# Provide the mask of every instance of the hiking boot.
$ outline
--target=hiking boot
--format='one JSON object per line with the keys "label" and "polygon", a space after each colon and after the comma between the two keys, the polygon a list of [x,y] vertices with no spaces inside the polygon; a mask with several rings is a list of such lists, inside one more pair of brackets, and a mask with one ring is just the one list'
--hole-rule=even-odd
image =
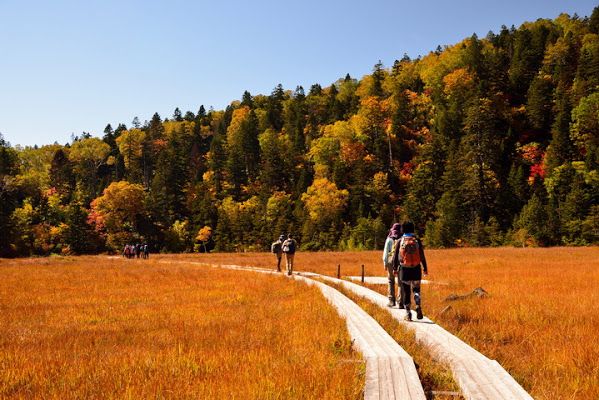
{"label": "hiking boot", "polygon": [[405,315],[404,320],[407,321],[412,321],[412,317],[411,312],[409,312]]}
{"label": "hiking boot", "polygon": [[291,271],[287,271],[287,275],[290,276],[292,275],[292,272]]}
{"label": "hiking boot", "polygon": [[399,303],[398,306],[399,309],[405,309],[405,306],[403,304]]}
{"label": "hiking boot", "polygon": [[419,320],[423,319],[423,315],[422,310],[420,306],[419,306],[416,308],[417,318]]}
{"label": "hiking boot", "polygon": [[388,305],[386,306],[390,307],[394,307],[396,304],[395,300],[393,299],[389,299]]}

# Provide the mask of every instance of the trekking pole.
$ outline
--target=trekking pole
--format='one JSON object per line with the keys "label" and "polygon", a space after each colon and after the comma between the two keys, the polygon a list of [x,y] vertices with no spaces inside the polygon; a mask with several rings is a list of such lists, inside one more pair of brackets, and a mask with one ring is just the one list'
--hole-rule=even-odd
{"label": "trekking pole", "polygon": [[337,277],[339,280],[341,276],[340,273],[340,264],[338,264],[337,271]]}
{"label": "trekking pole", "polygon": [[365,268],[363,263],[361,266],[361,282],[364,283],[365,279]]}

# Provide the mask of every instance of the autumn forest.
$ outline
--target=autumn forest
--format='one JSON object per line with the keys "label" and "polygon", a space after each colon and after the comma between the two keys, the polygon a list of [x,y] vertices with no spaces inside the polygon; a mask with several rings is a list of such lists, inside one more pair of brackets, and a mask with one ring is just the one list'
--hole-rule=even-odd
{"label": "autumn forest", "polygon": [[177,252],[266,250],[279,233],[294,233],[302,250],[350,250],[382,248],[388,228],[395,220],[412,219],[428,247],[516,245],[520,246],[591,245],[599,242],[599,6],[588,18],[563,14],[554,20],[541,19],[512,28],[504,27],[481,38],[475,35],[415,59],[405,55],[390,66],[375,64],[370,74],[358,79],[347,74],[328,86],[315,85],[290,90],[278,85],[268,94],[245,93],[224,109],[174,110],[167,118],[156,113],[143,122],[136,116],[130,124],[107,125],[102,135],[81,134],[69,143],[29,147],[14,146],[0,138],[0,257],[60,254],[78,254],[119,251],[127,243],[147,243],[153,251]]}

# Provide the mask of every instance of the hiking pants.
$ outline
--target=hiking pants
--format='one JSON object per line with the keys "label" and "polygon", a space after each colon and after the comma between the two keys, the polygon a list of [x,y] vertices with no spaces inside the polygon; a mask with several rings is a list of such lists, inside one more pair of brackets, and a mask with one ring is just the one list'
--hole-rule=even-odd
{"label": "hiking pants", "polygon": [[420,279],[416,281],[401,281],[401,295],[403,303],[408,311],[411,303],[411,291],[415,292],[414,293],[414,300],[418,308],[421,304],[420,287],[420,283],[421,285]]}
{"label": "hiking pants", "polygon": [[398,303],[403,305],[403,293],[401,289],[401,283],[398,278],[395,274],[391,266],[385,268],[387,273],[388,281],[388,299],[394,302],[396,301],[396,296],[395,283],[397,277],[397,285],[399,290],[399,296]]}
{"label": "hiking pants", "polygon": [[294,254],[290,253],[285,253],[286,263],[287,272],[289,273],[290,271],[292,274],[293,270]]}
{"label": "hiking pants", "polygon": [[277,260],[277,271],[281,272],[281,266],[280,268],[281,262],[282,254],[276,254]]}

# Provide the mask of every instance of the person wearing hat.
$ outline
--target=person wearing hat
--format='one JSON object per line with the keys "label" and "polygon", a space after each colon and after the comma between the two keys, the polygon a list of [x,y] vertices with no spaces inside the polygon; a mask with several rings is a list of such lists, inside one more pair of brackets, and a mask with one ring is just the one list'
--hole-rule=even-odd
{"label": "person wearing hat", "polygon": [[284,235],[280,235],[277,241],[273,242],[271,246],[271,252],[276,255],[277,259],[277,271],[281,273],[281,267],[280,267],[282,255],[283,254],[282,247],[284,240],[285,242],[285,237]]}

